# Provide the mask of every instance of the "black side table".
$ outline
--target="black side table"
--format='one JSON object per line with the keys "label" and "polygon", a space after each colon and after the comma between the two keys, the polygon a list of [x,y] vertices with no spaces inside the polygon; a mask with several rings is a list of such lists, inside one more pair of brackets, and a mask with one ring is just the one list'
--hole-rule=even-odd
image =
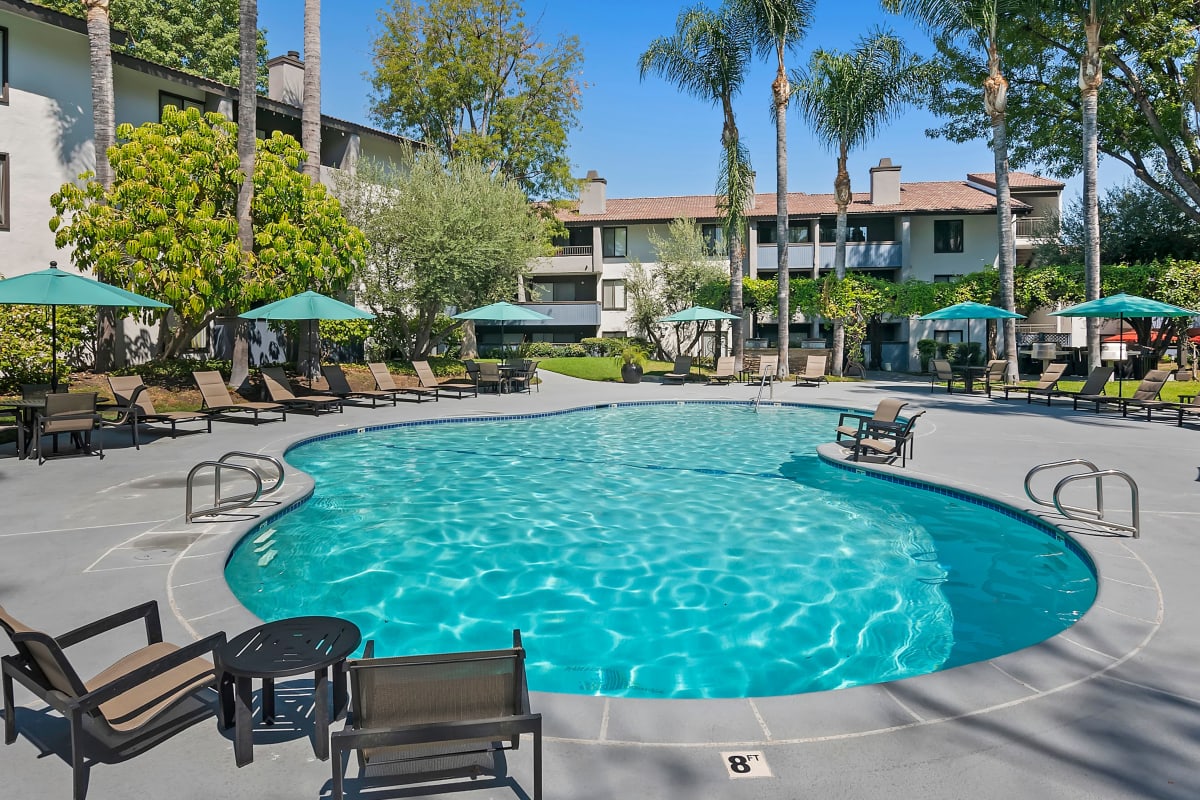
{"label": "black side table", "polygon": [[334,719],[340,718],[349,703],[344,660],[361,644],[361,632],[352,622],[333,617],[311,616],[269,622],[242,633],[228,642],[217,654],[222,674],[219,690],[223,725],[235,724],[235,756],[237,767],[253,762],[252,678],[262,679],[262,707],[264,724],[271,725],[274,721],[274,680],[313,671],[315,678],[314,689],[315,755],[325,761],[329,756],[329,725],[330,719],[329,668],[333,667]]}

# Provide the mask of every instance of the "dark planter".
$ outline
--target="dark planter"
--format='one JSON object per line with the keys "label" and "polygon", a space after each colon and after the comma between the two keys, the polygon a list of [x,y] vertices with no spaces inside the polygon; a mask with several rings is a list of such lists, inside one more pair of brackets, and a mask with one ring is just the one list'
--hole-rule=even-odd
{"label": "dark planter", "polygon": [[643,375],[643,368],[637,364],[630,363],[628,364],[623,364],[621,368],[621,373],[622,381],[626,383],[635,384],[640,383]]}

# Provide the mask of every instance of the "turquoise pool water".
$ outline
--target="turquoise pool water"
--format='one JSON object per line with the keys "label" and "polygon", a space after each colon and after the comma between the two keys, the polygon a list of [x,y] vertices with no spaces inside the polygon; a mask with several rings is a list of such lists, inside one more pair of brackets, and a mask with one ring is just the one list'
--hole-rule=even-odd
{"label": "turquoise pool water", "polygon": [[383,655],[504,647],[519,627],[527,647],[530,686],[535,690],[637,697],[710,698],[790,694],[886,681],[985,659],[1039,642],[1076,622],[1095,599],[1095,578],[1085,561],[1041,529],[965,500],[848,472],[818,461],[815,445],[829,440],[837,412],[789,406],[755,412],[741,404],[659,404],[600,408],[537,418],[410,426],[321,440],[291,450],[288,461],[317,479],[312,500],[250,533],[232,555],[225,574],[238,599],[263,619],[327,613],[352,619]]}

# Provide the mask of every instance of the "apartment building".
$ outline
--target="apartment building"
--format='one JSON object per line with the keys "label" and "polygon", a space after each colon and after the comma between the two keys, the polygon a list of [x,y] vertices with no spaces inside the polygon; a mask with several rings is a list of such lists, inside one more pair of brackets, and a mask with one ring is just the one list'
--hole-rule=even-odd
{"label": "apartment building", "polygon": [[[625,283],[631,259],[651,267],[658,257],[650,243],[651,232],[663,237],[671,220],[689,216],[699,224],[706,239],[714,243],[714,263],[722,263],[717,197],[710,195],[609,199],[607,181],[592,171],[584,181],[578,206],[558,213],[568,232],[553,256],[535,261],[526,291],[526,304],[552,316],[553,320],[520,328],[526,339],[565,342],[598,336],[621,336],[627,332]],[[850,208],[846,268],[888,280],[948,281],[954,277],[996,267],[999,250],[996,217],[995,178],[991,173],[971,173],[960,181],[902,182],[900,166],[885,158],[869,170],[869,191],[855,194]],[[833,269],[836,210],[833,194],[789,193],[788,270],[793,277],[817,277]],[[1009,176],[1018,263],[1029,262],[1039,221],[1059,214],[1064,183],[1017,171]],[[747,277],[776,278],[778,271],[774,194],[757,194],[749,211],[743,272]],[[889,326],[882,360],[904,370],[915,364],[915,342],[922,337],[958,341],[966,337],[966,322],[926,322],[896,319]],[[825,329],[798,316],[790,337],[792,346],[824,346]],[[775,346],[776,319],[761,320],[751,335],[768,347]],[[971,339],[982,340],[983,322],[971,330]]]}

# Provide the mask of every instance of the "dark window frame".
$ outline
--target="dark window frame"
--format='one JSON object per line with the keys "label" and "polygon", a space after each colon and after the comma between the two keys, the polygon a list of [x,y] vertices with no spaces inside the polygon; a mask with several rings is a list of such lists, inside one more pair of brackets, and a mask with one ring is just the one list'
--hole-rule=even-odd
{"label": "dark window frame", "polygon": [[[628,226],[608,226],[602,228],[601,234],[602,246],[602,258],[628,258]],[[620,252],[617,252],[617,234],[620,230],[622,238]]]}
{"label": "dark window frame", "polygon": [[0,231],[11,231],[11,220],[10,187],[11,181],[10,158],[8,153],[0,153]]}
{"label": "dark window frame", "polygon": [[[965,227],[963,219],[946,219],[944,220],[934,220],[933,225],[934,253],[955,253],[960,254],[964,252]],[[954,227],[957,227],[957,236],[955,236]]]}
{"label": "dark window frame", "polygon": [[0,26],[0,105],[5,105],[9,104],[9,28]]}
{"label": "dark window frame", "polygon": [[705,244],[705,251],[708,256],[724,255],[727,251],[725,244],[723,227],[717,223],[703,223],[701,226],[701,234]]}
{"label": "dark window frame", "polygon": [[[601,284],[601,304],[602,310],[615,311],[621,311],[628,310],[628,299],[626,285],[626,279],[621,278],[619,279],[602,279]],[[622,303],[619,305],[609,303],[607,290],[611,287],[615,289],[619,285]]]}
{"label": "dark window frame", "polygon": [[162,113],[164,108],[169,105],[173,106],[180,110],[186,110],[189,108],[196,108],[203,114],[206,110],[206,105],[204,100],[198,100],[181,95],[176,93],[163,90],[159,90],[158,95],[158,106],[159,120],[162,121]]}

